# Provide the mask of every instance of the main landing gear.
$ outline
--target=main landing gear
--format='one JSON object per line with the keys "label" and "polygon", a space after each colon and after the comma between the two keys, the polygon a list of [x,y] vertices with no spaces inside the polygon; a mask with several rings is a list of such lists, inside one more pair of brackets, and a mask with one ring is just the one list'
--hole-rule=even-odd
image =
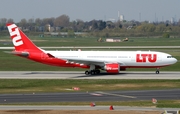
{"label": "main landing gear", "polygon": [[91,75],[100,74],[100,70],[98,69],[99,70],[95,70],[85,71],[86,76],[87,75]]}
{"label": "main landing gear", "polygon": [[93,75],[101,73],[100,72],[100,70],[95,68],[97,67],[96,66],[92,64],[90,66],[90,70],[86,71],[85,72],[86,75]]}
{"label": "main landing gear", "polygon": [[156,74],[159,74],[159,68],[156,68]]}

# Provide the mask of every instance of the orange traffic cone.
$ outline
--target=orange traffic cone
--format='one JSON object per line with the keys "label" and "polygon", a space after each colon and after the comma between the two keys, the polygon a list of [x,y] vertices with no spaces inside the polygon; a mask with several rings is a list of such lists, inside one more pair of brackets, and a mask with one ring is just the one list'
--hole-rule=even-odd
{"label": "orange traffic cone", "polygon": [[94,101],[93,103],[92,101],[90,104],[91,107],[94,107],[95,105]]}
{"label": "orange traffic cone", "polygon": [[114,110],[113,106],[111,105],[109,109],[112,110]]}
{"label": "orange traffic cone", "polygon": [[152,99],[152,103],[155,104],[157,103],[157,99],[153,98]]}

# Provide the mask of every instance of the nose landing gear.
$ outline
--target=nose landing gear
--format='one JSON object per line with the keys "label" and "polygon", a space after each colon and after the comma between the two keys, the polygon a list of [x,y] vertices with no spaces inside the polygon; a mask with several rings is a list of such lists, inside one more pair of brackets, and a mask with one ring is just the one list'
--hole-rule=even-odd
{"label": "nose landing gear", "polygon": [[159,68],[156,68],[156,74],[159,74]]}

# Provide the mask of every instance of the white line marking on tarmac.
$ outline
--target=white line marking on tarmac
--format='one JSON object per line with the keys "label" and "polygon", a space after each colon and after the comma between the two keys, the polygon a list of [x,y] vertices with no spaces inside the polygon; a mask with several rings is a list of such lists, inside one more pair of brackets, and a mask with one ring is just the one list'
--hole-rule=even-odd
{"label": "white line marking on tarmac", "polygon": [[90,95],[98,96],[102,96],[102,94],[96,93],[91,93]]}
{"label": "white line marking on tarmac", "polygon": [[99,91],[95,93],[97,93],[107,95],[116,96],[121,97],[132,98],[133,99],[138,97],[124,95],[116,94],[107,93]]}

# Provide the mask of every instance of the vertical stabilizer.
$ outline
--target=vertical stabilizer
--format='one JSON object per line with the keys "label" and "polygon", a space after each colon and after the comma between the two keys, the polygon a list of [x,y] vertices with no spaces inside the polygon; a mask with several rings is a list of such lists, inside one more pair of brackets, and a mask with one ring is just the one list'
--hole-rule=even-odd
{"label": "vertical stabilizer", "polygon": [[16,51],[26,51],[30,50],[37,51],[42,51],[32,42],[31,41],[15,24],[8,24],[10,23],[6,24],[6,25],[8,28],[12,41]]}

